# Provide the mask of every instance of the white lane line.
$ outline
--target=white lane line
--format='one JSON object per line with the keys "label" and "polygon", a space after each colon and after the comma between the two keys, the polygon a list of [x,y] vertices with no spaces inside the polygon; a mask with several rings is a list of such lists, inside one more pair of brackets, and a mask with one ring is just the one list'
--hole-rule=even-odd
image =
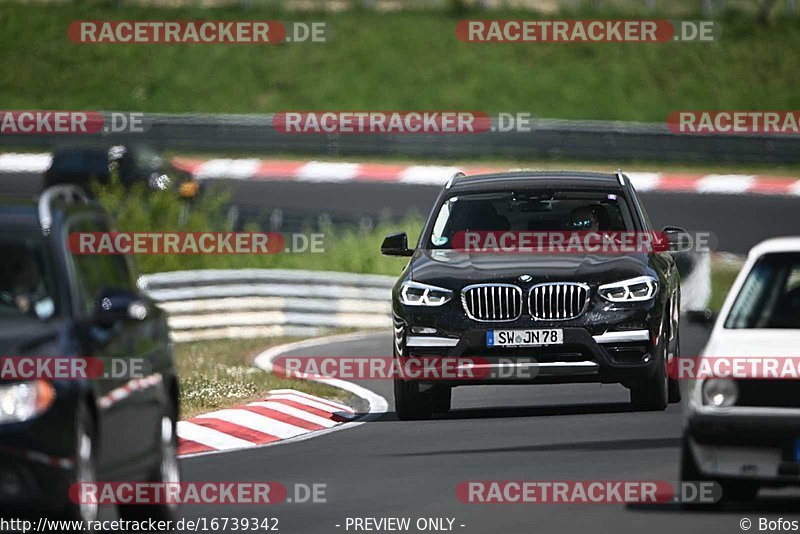
{"label": "white lane line", "polygon": [[281,403],[268,401],[264,401],[249,403],[247,406],[261,407],[271,409],[302,420],[328,428],[337,425],[337,422],[297,408]]}
{"label": "white lane line", "polygon": [[177,432],[179,437],[185,439],[219,450],[227,450],[245,448],[254,446],[256,444],[218,431],[213,429],[194,424],[188,421],[181,421],[177,423]]}
{"label": "white lane line", "polygon": [[313,181],[336,182],[352,180],[357,176],[361,164],[351,163],[321,162],[313,161],[302,166],[297,172],[296,179],[300,181]]}
{"label": "white lane line", "polygon": [[211,159],[201,164],[194,175],[199,179],[214,178],[223,178],[243,180],[251,179],[255,174],[261,163],[260,159]]}
{"label": "white lane line", "polygon": [[42,173],[50,166],[52,159],[51,153],[36,153],[32,154],[18,153],[9,153],[5,154],[0,154],[0,172]]}
{"label": "white lane line", "polygon": [[657,189],[661,179],[661,173],[635,172],[625,172],[625,173],[631,181],[634,187],[638,191],[649,191]]}
{"label": "white lane line", "polygon": [[290,389],[271,390],[271,394],[291,394],[298,395],[310,400],[327,404],[334,408],[350,413],[354,413],[353,409],[345,404],[339,403],[333,400],[321,398],[304,392]]}
{"label": "white lane line", "polygon": [[353,418],[354,414],[349,410],[347,411],[339,409],[315,400],[305,398],[301,396],[292,394],[273,394],[268,397],[272,400],[287,400],[292,401],[312,407],[329,413],[338,415],[347,418]]}
{"label": "white lane line", "polygon": [[458,167],[436,166],[408,166],[400,174],[400,182],[408,184],[437,185],[443,186],[454,174],[461,169]]}
{"label": "white lane line", "polygon": [[284,439],[294,437],[300,434],[308,432],[308,430],[249,411],[240,409],[226,409],[206,414],[200,415],[195,419],[213,418],[218,419]]}
{"label": "white lane line", "polygon": [[755,182],[755,176],[751,175],[741,175],[731,174],[727,175],[711,174],[705,176],[696,182],[696,191],[702,193],[725,193],[738,194],[745,193]]}

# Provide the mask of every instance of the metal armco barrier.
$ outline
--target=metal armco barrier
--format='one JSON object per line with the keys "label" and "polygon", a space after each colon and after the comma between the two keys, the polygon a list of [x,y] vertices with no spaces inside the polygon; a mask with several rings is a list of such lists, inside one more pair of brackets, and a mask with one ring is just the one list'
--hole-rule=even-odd
{"label": "metal armco barrier", "polygon": [[[142,114],[143,132],[115,133],[71,136],[75,138],[101,140],[112,143],[132,143],[143,141],[163,150],[190,151],[222,151],[308,154],[317,156],[360,155],[451,158],[479,157],[541,159],[582,159],[598,161],[713,162],[748,163],[800,163],[800,135],[684,135],[672,133],[665,124],[596,121],[532,120],[529,131],[519,132],[490,131],[473,134],[288,134],[277,132],[272,125],[272,115],[174,114]],[[69,140],[70,136],[53,134],[0,135],[0,148],[50,149]]]}
{"label": "metal armco barrier", "polygon": [[[388,276],[319,271],[262,269],[242,269],[238,270],[197,270],[160,273],[142,276],[139,284],[167,313],[173,340],[177,342],[213,339],[286,336],[291,337],[308,337],[343,328],[383,329],[388,333],[391,327],[391,289],[397,278]],[[707,305],[710,288],[710,263],[706,254],[684,264],[685,273],[682,284],[682,310],[701,309]]]}

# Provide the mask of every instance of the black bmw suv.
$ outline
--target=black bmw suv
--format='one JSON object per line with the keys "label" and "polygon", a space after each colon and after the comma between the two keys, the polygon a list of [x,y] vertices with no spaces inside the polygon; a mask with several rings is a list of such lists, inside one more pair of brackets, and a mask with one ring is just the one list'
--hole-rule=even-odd
{"label": "black bmw suv", "polygon": [[[111,232],[106,213],[77,187],[61,185],[45,190],[37,202],[0,198],[0,515],[18,517],[22,512],[88,522],[97,518],[98,505],[69,493],[73,484],[112,480],[121,481],[179,482],[176,425],[179,414],[179,390],[165,314],[139,290],[136,270],[129,256],[72,254],[67,240],[71,232]],[[173,504],[119,506],[119,515],[129,519],[174,517],[177,511]],[[46,359],[52,365],[38,367]]]}
{"label": "black bmw suv", "polygon": [[461,376],[457,380],[395,379],[395,408],[401,419],[422,419],[450,409],[452,387],[463,385],[519,383],[619,383],[629,388],[632,405],[640,410],[662,410],[680,399],[678,384],[667,375],[667,361],[679,355],[680,280],[671,251],[692,241],[684,229],[669,226],[659,233],[667,247],[642,248],[619,253],[579,251],[486,253],[459,245],[465,232],[537,232],[557,235],[595,231],[605,235],[656,235],[629,179],[625,175],[576,172],[523,172],[473,176],[455,175],[443,189],[413,250],[408,248],[406,233],[387,236],[380,251],[386,255],[411,257],[393,290],[394,354],[401,368],[414,359],[472,358],[492,373]]}

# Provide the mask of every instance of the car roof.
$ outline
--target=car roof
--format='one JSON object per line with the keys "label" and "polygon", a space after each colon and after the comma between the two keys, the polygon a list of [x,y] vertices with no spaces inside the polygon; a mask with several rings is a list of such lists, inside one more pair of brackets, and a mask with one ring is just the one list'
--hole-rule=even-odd
{"label": "car roof", "polygon": [[494,189],[510,189],[521,186],[530,187],[568,189],[610,189],[619,190],[624,188],[617,173],[607,173],[580,171],[515,171],[513,172],[497,173],[455,177],[448,189],[452,191],[464,191]]}
{"label": "car roof", "polygon": [[768,253],[791,252],[800,252],[800,236],[787,236],[768,239],[758,244],[751,249],[748,256],[753,257],[757,257]]}

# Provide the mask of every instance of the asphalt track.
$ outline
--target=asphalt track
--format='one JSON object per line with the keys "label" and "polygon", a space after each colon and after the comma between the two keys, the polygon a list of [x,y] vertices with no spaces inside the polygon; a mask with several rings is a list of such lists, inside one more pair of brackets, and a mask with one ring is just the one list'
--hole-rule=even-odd
{"label": "asphalt track", "polygon": [[[284,226],[278,230],[295,231],[302,230],[309,221],[313,222],[323,215],[335,222],[357,223],[366,220],[370,225],[382,220],[397,220],[412,212],[426,216],[441,188],[435,186],[357,181],[333,183],[270,180],[230,181],[222,181],[230,187],[232,192],[231,202],[238,206],[246,220],[260,220],[263,227],[269,229],[270,218],[276,208],[281,210]],[[695,232],[710,232],[718,238],[714,244],[715,250],[744,254],[754,245],[769,237],[800,234],[800,223],[797,216],[800,198],[775,195],[696,194],[686,193],[650,192],[641,196],[655,226],[678,225]],[[32,197],[41,190],[41,176],[29,173],[0,173],[0,196]]]}
{"label": "asphalt track", "polygon": [[[455,518],[454,532],[489,534],[504,533],[635,532],[664,533],[740,533],[740,519],[748,517],[757,532],[759,517],[799,519],[800,499],[796,491],[769,492],[750,504],[733,505],[714,512],[688,512],[673,504],[644,505],[588,504],[519,504],[481,505],[461,503],[456,496],[456,484],[468,480],[677,480],[681,429],[681,406],[671,405],[666,412],[632,412],[626,390],[620,386],[581,385],[464,387],[455,389],[452,413],[422,422],[399,421],[394,415],[390,382],[374,380],[357,382],[388,399],[390,412],[360,426],[297,443],[182,460],[184,480],[272,480],[284,485],[326,483],[327,503],[286,503],[269,507],[231,506],[184,506],[185,518],[233,516],[278,517],[281,531],[302,534],[354,532],[345,528],[347,517],[437,517]],[[340,355],[361,356],[390,354],[391,336],[387,333],[319,346],[289,355]],[[684,323],[682,333],[682,354],[696,354],[708,336],[705,328]]]}
{"label": "asphalt track", "polygon": [[[455,531],[467,533],[634,532],[741,532],[740,519],[749,518],[757,532],[759,517],[789,517],[800,510],[799,493],[768,493],[752,504],[736,505],[714,512],[688,512],[675,505],[474,505],[461,503],[455,495],[456,484],[468,480],[677,480],[682,408],[673,405],[664,413],[631,412],[627,391],[619,386],[531,386],[458,388],[454,393],[454,411],[427,422],[399,422],[393,412],[391,383],[379,381],[360,382],[389,401],[390,412],[358,427],[295,443],[181,460],[185,481],[277,481],[289,486],[297,483],[326,484],[327,503],[288,503],[272,506],[184,506],[184,518],[278,517],[281,532],[303,534],[354,532],[345,528],[347,517],[454,517]],[[327,212],[333,219],[398,218],[412,210],[425,215],[438,192],[437,187],[353,182],[339,184],[268,181],[233,182],[233,201],[245,211],[268,213],[278,207],[288,216],[314,216]],[[719,236],[718,249],[742,254],[763,238],[800,233],[796,217],[800,199],[779,196],[655,193],[641,194],[656,227],[674,223],[693,231],[709,231]],[[343,343],[315,348],[313,355],[390,355],[389,332]],[[37,175],[0,176],[0,195],[30,196],[40,189]],[[682,331],[683,355],[697,354],[707,337],[706,329],[683,322]]]}

